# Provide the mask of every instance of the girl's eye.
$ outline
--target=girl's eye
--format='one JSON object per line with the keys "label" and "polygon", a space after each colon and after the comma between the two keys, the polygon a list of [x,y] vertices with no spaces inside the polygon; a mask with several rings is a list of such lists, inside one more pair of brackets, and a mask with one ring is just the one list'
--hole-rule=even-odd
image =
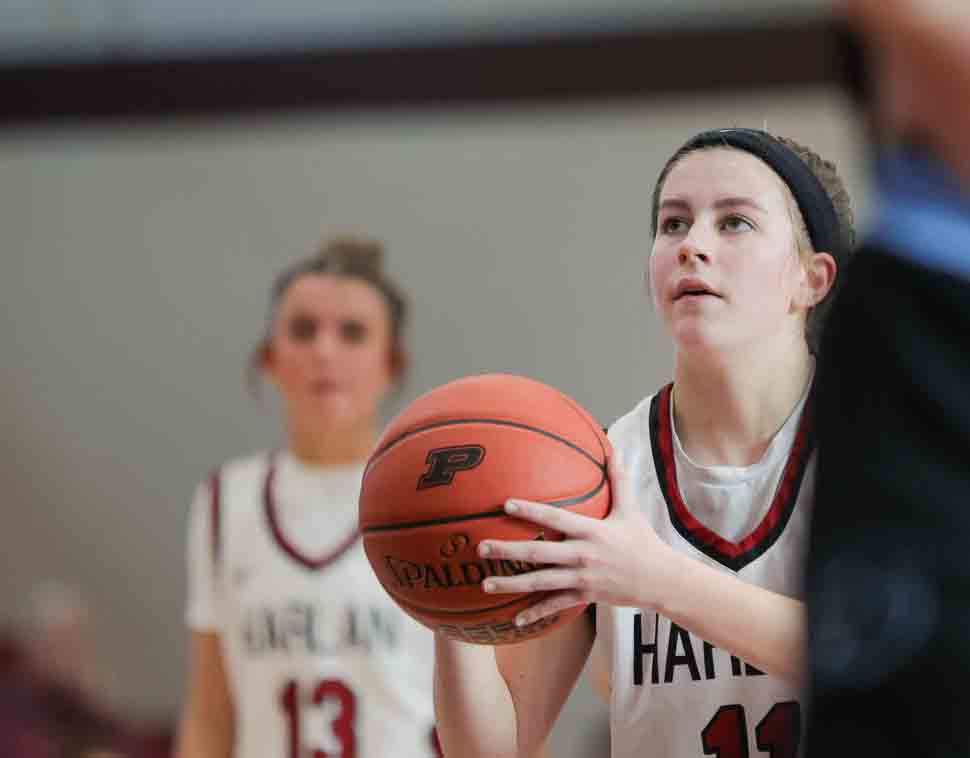
{"label": "girl's eye", "polygon": [[671,217],[664,220],[661,224],[661,232],[665,234],[674,234],[681,233],[686,230],[686,223],[683,219],[675,217]]}
{"label": "girl's eye", "polygon": [[367,336],[367,327],[363,322],[355,320],[349,320],[341,323],[340,332],[342,337],[347,343],[358,344],[364,341]]}
{"label": "girl's eye", "polygon": [[317,327],[316,322],[312,319],[304,317],[297,317],[290,322],[289,331],[291,338],[297,341],[308,341],[313,339],[315,335]]}
{"label": "girl's eye", "polygon": [[754,228],[750,221],[741,216],[733,215],[726,218],[722,223],[722,227],[725,231],[734,232],[749,231]]}

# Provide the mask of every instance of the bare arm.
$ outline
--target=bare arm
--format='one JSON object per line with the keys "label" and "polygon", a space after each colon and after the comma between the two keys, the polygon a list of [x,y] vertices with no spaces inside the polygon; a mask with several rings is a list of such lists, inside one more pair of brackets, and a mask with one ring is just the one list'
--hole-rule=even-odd
{"label": "bare arm", "polygon": [[615,497],[611,514],[602,521],[541,504],[517,501],[505,505],[508,513],[567,535],[564,541],[484,541],[479,547],[488,557],[545,564],[549,567],[514,577],[492,577],[488,583],[498,593],[551,592],[546,599],[520,614],[521,621],[529,623],[582,602],[602,602],[610,605],[656,609],[674,622],[770,674],[800,683],[805,663],[805,612],[803,603],[743,581],[674,550],[657,535],[641,511],[629,481],[619,473],[615,461],[610,462]]}
{"label": "bare arm", "polygon": [[[767,673],[800,684],[805,666],[805,609],[803,603],[736,578],[677,551],[659,539],[644,518],[635,513],[601,522],[535,504],[519,503],[532,521],[569,534],[570,529],[584,533],[582,546],[578,540],[559,543],[504,543],[493,553],[504,559],[575,565],[569,572],[549,569],[493,581],[505,592],[564,590],[522,613],[527,624],[578,602],[603,602],[614,605],[655,609],[668,618],[716,646],[742,658]],[[583,551],[578,558],[566,551]]]}
{"label": "bare arm", "polygon": [[191,637],[190,668],[187,697],[180,724],[176,750],[176,758],[228,758],[232,755],[235,731],[234,708],[224,668],[219,634],[206,632],[193,632]]}
{"label": "bare arm", "polygon": [[587,658],[593,638],[592,628],[583,615],[561,628],[535,641],[493,648],[459,643],[436,635],[435,700],[439,735],[445,756],[463,758],[537,758],[544,755],[544,744]]}
{"label": "bare arm", "polygon": [[734,654],[767,673],[798,683],[802,681],[805,664],[805,604],[791,598],[748,583],[670,549],[664,560],[656,562],[653,586],[659,588],[652,606],[668,618],[718,647]]}
{"label": "bare arm", "polygon": [[598,694],[607,704],[611,702],[612,682],[610,662],[598,643],[594,648],[590,658],[590,663],[587,678],[592,690]]}

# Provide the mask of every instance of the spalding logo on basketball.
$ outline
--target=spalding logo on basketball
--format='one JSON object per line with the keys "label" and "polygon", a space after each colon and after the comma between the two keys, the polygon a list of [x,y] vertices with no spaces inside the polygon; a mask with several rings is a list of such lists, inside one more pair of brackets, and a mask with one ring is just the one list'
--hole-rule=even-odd
{"label": "spalding logo on basketball", "polygon": [[610,493],[606,464],[612,447],[595,420],[571,398],[544,384],[524,377],[495,374],[464,378],[436,388],[413,402],[387,427],[365,469],[359,506],[365,553],[384,588],[404,610],[426,626],[468,643],[501,644],[531,639],[575,617],[583,610],[579,606],[521,629],[514,625],[514,615],[542,599],[546,593],[486,595],[480,587],[488,576],[510,576],[536,570],[539,566],[526,562],[479,558],[478,545],[485,538],[512,540],[561,539],[561,535],[504,515],[503,504],[511,497],[543,502],[594,518],[603,518],[610,509]]}

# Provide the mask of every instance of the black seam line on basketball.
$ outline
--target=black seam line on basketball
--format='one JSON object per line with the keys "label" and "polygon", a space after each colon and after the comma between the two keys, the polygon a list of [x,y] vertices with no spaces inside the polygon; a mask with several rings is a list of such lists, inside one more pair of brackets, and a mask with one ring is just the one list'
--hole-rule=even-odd
{"label": "black seam line on basketball", "polygon": [[486,418],[484,419],[462,419],[439,422],[408,431],[387,443],[373,454],[367,468],[371,468],[382,456],[394,446],[406,439],[422,432],[447,426],[473,424],[486,424],[512,427],[537,433],[548,437],[564,444],[580,453],[598,467],[605,470],[605,464],[599,462],[587,451],[566,439],[545,430],[521,423]]}
{"label": "black seam line on basketball", "polygon": [[[457,516],[447,517],[411,522],[404,522],[366,527],[361,530],[363,535],[389,531],[410,529],[454,523],[484,518],[492,518],[507,515],[503,509],[498,509]],[[548,502],[544,504],[557,508],[566,507],[584,502],[596,496],[603,488],[607,481],[605,474],[595,489],[583,495],[559,501]]]}
{"label": "black seam line on basketball", "polygon": [[495,605],[471,609],[443,609],[423,606],[401,597],[399,594],[388,591],[398,603],[406,606],[415,611],[428,614],[456,616],[477,614],[500,610],[512,606],[535,596],[540,596],[535,598],[536,603],[550,592],[543,590],[534,590],[526,593],[520,593],[515,599]]}
{"label": "black seam line on basketball", "polygon": [[[608,465],[608,455],[602,440],[598,433],[599,429],[599,422],[591,417],[588,412],[573,399],[565,395],[567,402],[584,422],[592,426],[598,444],[603,454],[604,465]],[[603,434],[608,434],[607,428],[602,428]]]}

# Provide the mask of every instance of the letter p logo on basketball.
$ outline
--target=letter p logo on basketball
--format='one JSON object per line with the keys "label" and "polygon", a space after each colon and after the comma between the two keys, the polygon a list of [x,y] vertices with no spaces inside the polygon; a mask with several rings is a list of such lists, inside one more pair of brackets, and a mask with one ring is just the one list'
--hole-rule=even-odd
{"label": "letter p logo on basketball", "polygon": [[479,445],[466,445],[434,449],[429,452],[426,461],[429,465],[429,469],[418,479],[417,490],[451,484],[457,472],[472,469],[480,465],[485,456],[485,449]]}

